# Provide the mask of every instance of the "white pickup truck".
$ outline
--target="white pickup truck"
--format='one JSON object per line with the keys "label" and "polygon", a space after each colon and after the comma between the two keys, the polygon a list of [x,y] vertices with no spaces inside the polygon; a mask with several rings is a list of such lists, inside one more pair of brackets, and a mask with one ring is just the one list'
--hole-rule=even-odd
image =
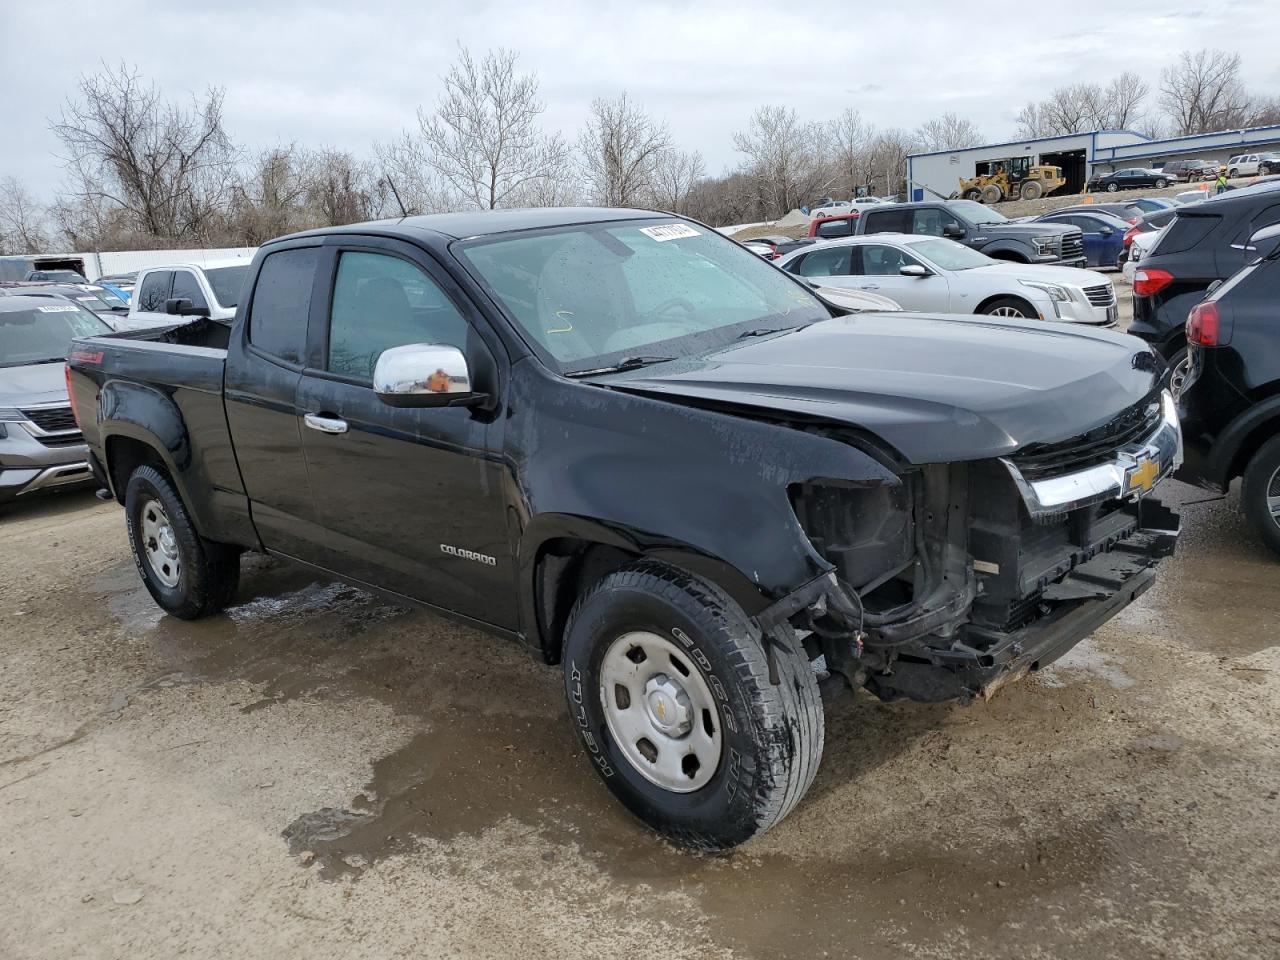
{"label": "white pickup truck", "polygon": [[235,315],[239,297],[251,259],[213,260],[205,264],[179,263],[148,268],[140,271],[131,301],[128,316],[115,320],[114,325],[119,332],[174,324],[176,318],[203,316],[229,322]]}

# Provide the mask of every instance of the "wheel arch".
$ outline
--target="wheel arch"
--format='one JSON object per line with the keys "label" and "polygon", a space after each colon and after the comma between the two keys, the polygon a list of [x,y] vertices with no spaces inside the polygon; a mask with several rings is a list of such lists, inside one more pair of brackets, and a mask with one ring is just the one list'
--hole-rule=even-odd
{"label": "wheel arch", "polygon": [[1261,446],[1280,432],[1280,395],[1263,401],[1238,416],[1224,429],[1211,449],[1209,459],[1209,475],[1224,488],[1233,480],[1243,475],[1249,461]]}
{"label": "wheel arch", "polygon": [[587,518],[564,515],[543,515],[533,520],[522,537],[519,566],[521,619],[527,644],[548,663],[559,663],[565,625],[576,600],[605,576],[639,559],[660,561],[714,584],[740,605],[748,616],[753,616],[770,605],[770,597],[735,566],[686,544],[672,541],[652,542],[641,534]]}
{"label": "wheel arch", "polygon": [[1030,311],[1031,319],[1038,318],[1042,312],[1030,301],[1019,295],[1006,293],[997,293],[987,297],[974,308],[974,314],[981,314],[985,312],[986,308],[998,301],[1005,300],[1014,300],[1024,305]]}
{"label": "wheel arch", "polygon": [[1028,251],[1016,243],[1012,242],[997,242],[982,248],[980,252],[994,259],[1029,264],[1033,261]]}

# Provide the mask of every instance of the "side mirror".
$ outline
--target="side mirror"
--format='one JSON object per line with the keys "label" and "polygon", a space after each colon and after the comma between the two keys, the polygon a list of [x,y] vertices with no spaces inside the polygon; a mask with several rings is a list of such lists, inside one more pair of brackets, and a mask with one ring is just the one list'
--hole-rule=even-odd
{"label": "side mirror", "polygon": [[449,345],[429,344],[410,344],[384,350],[376,362],[373,379],[374,391],[382,402],[394,407],[438,407],[471,405],[487,399],[485,394],[475,392],[465,356],[460,349]]}
{"label": "side mirror", "polygon": [[189,298],[173,298],[165,301],[164,312],[169,315],[189,317],[189,316],[208,317],[209,313],[207,307],[196,307]]}
{"label": "side mirror", "polygon": [[1114,229],[1107,226],[1103,226],[1099,231],[1100,235],[1107,237],[1114,235],[1115,231]]}
{"label": "side mirror", "polygon": [[1280,238],[1280,223],[1278,223],[1261,228],[1253,233],[1250,237],[1250,244],[1255,245]]}
{"label": "side mirror", "polygon": [[942,236],[949,238],[957,239],[965,237],[965,229],[956,223],[951,223],[944,226],[942,230]]}
{"label": "side mirror", "polygon": [[930,275],[929,271],[921,265],[917,264],[908,264],[900,267],[899,272],[901,276],[920,278],[926,277]]}

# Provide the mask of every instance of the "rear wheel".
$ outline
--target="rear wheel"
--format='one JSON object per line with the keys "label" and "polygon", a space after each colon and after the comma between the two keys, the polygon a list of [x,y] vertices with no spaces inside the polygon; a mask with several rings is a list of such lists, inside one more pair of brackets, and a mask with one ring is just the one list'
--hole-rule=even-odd
{"label": "rear wheel", "polygon": [[1106,187],[1107,192],[1117,192],[1119,188],[1118,184],[1114,182],[1109,182]]}
{"label": "rear wheel", "polygon": [[204,539],[196,530],[170,478],[153,466],[145,465],[135,469],[127,484],[124,504],[131,549],[143,581],[156,603],[173,616],[184,619],[197,619],[218,612],[229,602],[238,584],[239,570],[239,549]]}
{"label": "rear wheel", "polygon": [[1246,517],[1258,531],[1267,545],[1275,552],[1280,553],[1280,435],[1264,443],[1250,461],[1244,473],[1242,489],[1243,506]]}
{"label": "rear wheel", "polygon": [[1158,189],[1164,189],[1167,185],[1167,181],[1163,179],[1157,179],[1154,186]]}
{"label": "rear wheel", "polygon": [[1033,181],[1028,181],[1022,185],[1021,194],[1023,200],[1034,200],[1040,198],[1043,192],[1042,186],[1039,182]]}
{"label": "rear wheel", "polygon": [[1027,303],[1019,298],[1011,297],[1002,297],[984,304],[978,312],[987,315],[1007,317],[1038,318],[1039,314]]}
{"label": "rear wheel", "polygon": [[610,791],[637,817],[671,840],[698,848],[723,849],[743,842],[780,822],[808,790],[822,755],[824,725],[821,701],[815,677],[805,653],[789,628],[771,635],[780,683],[771,685],[762,634],[734,601],[709,583],[667,565],[643,561],[606,576],[578,601],[567,627],[563,663],[566,691],[575,727],[596,770]]}

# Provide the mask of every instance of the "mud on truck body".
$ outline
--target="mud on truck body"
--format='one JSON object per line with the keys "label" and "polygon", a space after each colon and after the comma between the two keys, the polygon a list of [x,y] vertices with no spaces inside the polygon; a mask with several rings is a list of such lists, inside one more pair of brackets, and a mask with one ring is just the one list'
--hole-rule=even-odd
{"label": "mud on truck body", "polygon": [[694,847],[729,848],[777,824],[801,799],[815,776],[824,738],[822,693],[864,688],[882,698],[973,699],[1054,660],[1142,592],[1175,540],[1178,521],[1151,493],[1181,459],[1181,438],[1162,363],[1140,340],[1028,320],[848,312],[701,224],[649,211],[559,209],[425,217],[315,231],[263,245],[251,266],[234,322],[198,320],[159,330],[76,340],[69,358],[69,385],[97,477],[123,506],[135,560],[148,591],[174,616],[214,615],[235,595],[242,550],[264,551],[525,644],[544,662],[561,665],[571,721],[593,766],[615,796],[655,830]]}

